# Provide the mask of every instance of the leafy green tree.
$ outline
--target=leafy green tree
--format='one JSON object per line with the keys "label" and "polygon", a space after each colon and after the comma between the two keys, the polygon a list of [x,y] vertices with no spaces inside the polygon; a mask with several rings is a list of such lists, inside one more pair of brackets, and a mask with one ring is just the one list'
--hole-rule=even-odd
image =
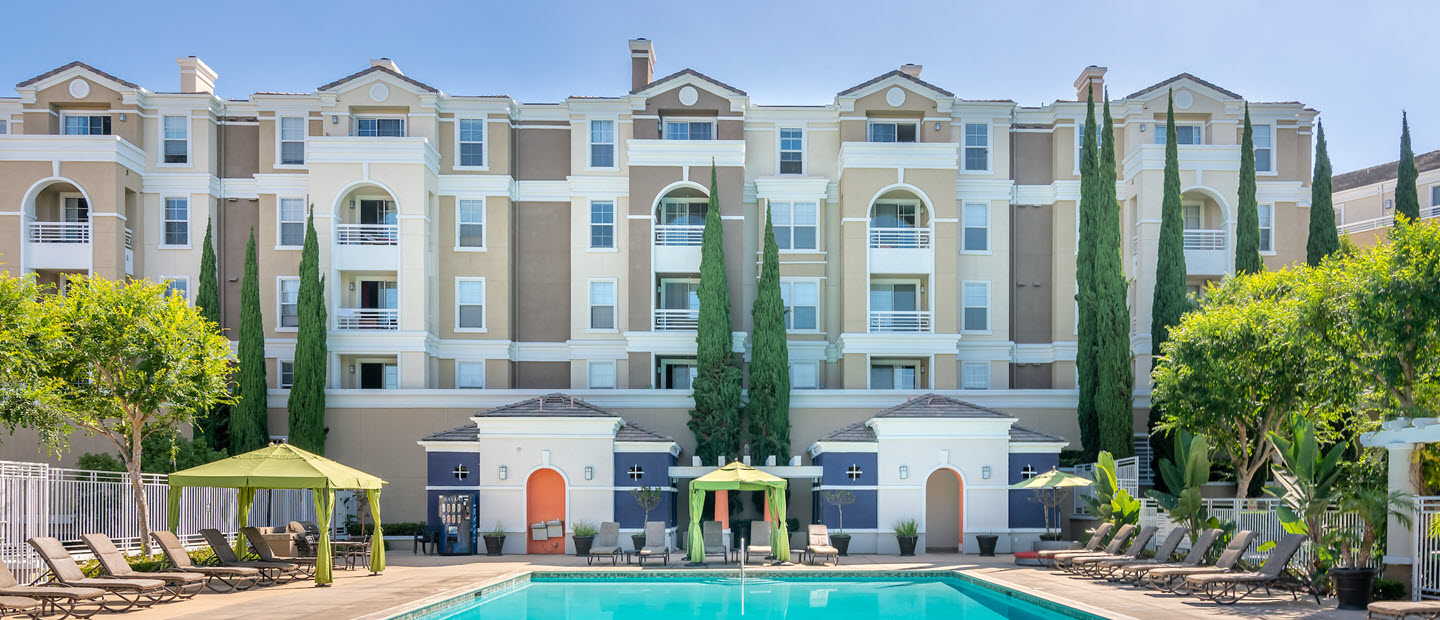
{"label": "leafy green tree", "polygon": [[287,405],[289,416],[289,442],[303,449],[322,456],[325,452],[325,441],[328,430],[325,426],[326,397],[325,392],[328,358],[328,319],[324,298],[324,277],[319,273],[317,240],[312,205],[309,213],[298,273],[300,282],[297,299],[298,322],[292,384]]}
{"label": "leafy green tree", "polygon": [[[188,439],[179,434],[176,429],[169,429],[173,432],[156,432],[148,435],[142,440],[143,448],[141,471],[145,473],[167,474],[224,459],[228,456],[225,452],[212,449],[201,439]],[[121,472],[126,471],[123,460],[108,453],[87,453],[80,456],[77,462],[78,469]]]}
{"label": "leafy green tree", "polygon": [[64,378],[55,376],[48,367],[52,360],[60,355],[64,340],[60,322],[52,320],[51,287],[38,287],[33,275],[14,277],[7,272],[0,274],[0,421],[11,434],[19,427],[26,427],[38,432],[43,446],[58,446],[64,443],[66,421],[57,414],[65,404],[57,401],[62,397]]}
{"label": "leafy green tree", "polygon": [[780,288],[778,248],[774,235],[771,213],[767,207],[761,267],[756,298],[752,307],[753,328],[751,361],[748,367],[749,377],[748,424],[753,456],[763,460],[774,455],[782,464],[790,457],[789,418],[789,393],[790,389],[785,310]]}
{"label": "leafy green tree", "polygon": [[[1187,270],[1184,253],[1184,230],[1181,182],[1178,167],[1178,142],[1172,91],[1168,96],[1165,161],[1160,230],[1157,245],[1157,258],[1155,282],[1152,301],[1152,368],[1171,329],[1191,306],[1186,284]],[[1171,448],[1173,444],[1167,434],[1157,430],[1163,419],[1162,407],[1151,403],[1147,424],[1151,439],[1152,471],[1162,471],[1164,462],[1174,458]],[[1179,493],[1178,489],[1169,486],[1169,478],[1162,476],[1156,479],[1156,490]]]}
{"label": "leafy green tree", "polygon": [[[218,298],[217,260],[212,241],[212,221],[207,220],[207,226],[202,247],[201,265],[195,305],[205,319],[214,324],[217,332],[220,330],[221,308]],[[229,404],[219,404],[210,409],[207,414],[197,421],[204,441],[210,448],[223,451],[229,449],[228,428]]]}
{"label": "leafy green tree", "polygon": [[1100,427],[1099,446],[1113,455],[1123,458],[1133,455],[1133,428],[1134,424],[1133,393],[1134,388],[1133,359],[1130,343],[1131,322],[1127,303],[1128,283],[1123,272],[1120,212],[1115,190],[1117,174],[1113,124],[1108,96],[1105,101],[1099,171],[1100,185],[1098,190],[1104,193],[1096,219],[1096,253],[1094,258],[1096,363],[1097,380],[1094,400]]}
{"label": "leafy green tree", "polygon": [[1140,500],[1131,496],[1127,490],[1119,487],[1114,456],[1104,450],[1098,454],[1094,474],[1093,495],[1081,496],[1089,514],[1102,521],[1113,523],[1117,528],[1124,525],[1138,523],[1141,506]]}
{"label": "leafy green tree", "polygon": [[1258,273],[1264,268],[1260,257],[1258,207],[1256,195],[1255,162],[1253,139],[1253,131],[1247,102],[1245,110],[1240,156],[1238,203],[1236,226],[1235,273],[1240,274]]}
{"label": "leafy green tree", "polygon": [[1077,414],[1082,447],[1086,461],[1094,461],[1100,449],[1100,423],[1095,401],[1098,379],[1096,319],[1096,279],[1095,272],[1098,213],[1106,199],[1099,173],[1099,148],[1096,137],[1097,124],[1092,86],[1087,93],[1087,116],[1083,128],[1081,169],[1081,197],[1077,206],[1078,232],[1076,264],[1077,354],[1076,360],[1078,388]]}
{"label": "leafy green tree", "polygon": [[255,234],[252,228],[247,249],[241,286],[241,318],[238,347],[238,401],[232,409],[230,424],[231,453],[240,454],[265,447],[269,442],[266,369],[264,351],[264,326],[259,294],[258,271]]}
{"label": "leafy green tree", "polygon": [[1332,190],[1332,170],[1322,123],[1317,123],[1316,154],[1311,189],[1311,201],[1308,238],[1306,247],[1307,253],[1307,264],[1313,267],[1319,265],[1324,258],[1340,250],[1339,238],[1334,216]]}
{"label": "leafy green tree", "polygon": [[1396,215],[1403,215],[1414,222],[1420,218],[1417,181],[1418,177],[1418,172],[1415,164],[1408,124],[1408,116],[1402,111],[1402,123],[1401,152],[1398,168],[1394,202]]}
{"label": "leafy green tree", "polygon": [[696,436],[696,454],[709,463],[721,455],[738,455],[741,399],[741,374],[734,362],[731,308],[723,243],[723,232],[718,201],[718,187],[716,171],[712,163],[712,176],[705,224],[702,234],[697,341],[697,375],[692,383],[695,408],[687,425]]}

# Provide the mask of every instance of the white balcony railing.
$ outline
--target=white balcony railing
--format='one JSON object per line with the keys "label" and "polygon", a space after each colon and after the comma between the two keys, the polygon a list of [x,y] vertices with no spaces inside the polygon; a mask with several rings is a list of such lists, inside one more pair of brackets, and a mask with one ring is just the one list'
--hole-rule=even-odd
{"label": "white balcony railing", "polygon": [[32,243],[61,243],[82,244],[91,242],[91,224],[87,222],[32,222],[29,226],[28,241]]}
{"label": "white balcony railing", "polygon": [[697,330],[699,310],[680,309],[656,309],[654,315],[654,331]]}
{"label": "white balcony railing", "polygon": [[923,333],[931,331],[931,311],[870,311],[869,332]]}
{"label": "white balcony railing", "polygon": [[[1348,234],[1390,227],[1394,226],[1394,215],[1362,220],[1337,226],[1339,234]],[[1431,206],[1420,210],[1420,219],[1428,219],[1440,216],[1440,206]]]}
{"label": "white balcony railing", "polygon": [[655,246],[701,246],[704,225],[655,225]]}
{"label": "white balcony railing", "polygon": [[346,308],[338,308],[337,313],[337,328],[348,330],[398,330],[398,309]]}
{"label": "white balcony railing", "polygon": [[397,245],[398,239],[398,225],[392,224],[338,224],[336,231],[336,243],[340,245],[368,245],[391,246]]}
{"label": "white balcony railing", "polygon": [[1183,250],[1224,250],[1226,247],[1225,230],[1188,229],[1184,231],[1184,241]]}
{"label": "white balcony railing", "polygon": [[929,230],[924,228],[879,228],[871,227],[869,231],[869,247],[877,249],[895,248],[902,249],[927,249],[931,247],[931,234]]}

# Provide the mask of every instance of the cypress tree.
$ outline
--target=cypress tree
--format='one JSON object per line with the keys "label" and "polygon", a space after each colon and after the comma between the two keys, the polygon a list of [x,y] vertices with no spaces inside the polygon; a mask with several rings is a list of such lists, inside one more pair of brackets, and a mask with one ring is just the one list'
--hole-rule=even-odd
{"label": "cypress tree", "polygon": [[259,293],[256,239],[252,228],[246,254],[241,289],[241,318],[238,347],[238,391],[239,401],[233,408],[230,428],[231,454],[240,454],[267,446],[269,439],[267,397],[267,383],[264,350],[264,326]]}
{"label": "cypress tree", "polygon": [[[220,328],[221,310],[218,298],[217,258],[213,248],[212,233],[212,222],[207,220],[207,226],[202,246],[201,266],[195,304],[201,315],[207,320],[215,324],[217,332]],[[226,451],[230,448],[227,430],[228,425],[229,405],[219,404],[197,420],[204,444],[213,450]]]}
{"label": "cypress tree", "polygon": [[767,206],[761,267],[756,298],[752,306],[753,330],[751,334],[752,348],[751,361],[748,367],[749,379],[748,421],[752,457],[763,460],[772,455],[782,464],[790,457],[789,420],[789,370],[784,303],[781,295],[778,262],[778,247],[774,235],[771,215]]}
{"label": "cypress tree", "polygon": [[705,225],[702,233],[700,279],[698,290],[699,306],[697,336],[697,375],[692,384],[695,408],[687,425],[696,436],[696,454],[706,462],[712,462],[719,456],[737,457],[739,450],[741,391],[741,374],[734,361],[732,327],[727,273],[724,258],[722,221],[718,204],[718,188],[716,171],[712,162],[712,177]]}
{"label": "cypress tree", "polygon": [[1306,248],[1307,252],[1307,265],[1318,266],[1325,257],[1339,250],[1339,239],[1334,216],[1332,194],[1332,171],[1322,123],[1318,123],[1317,128],[1316,152],[1312,183],[1309,231]]}
{"label": "cypress tree", "polygon": [[[1158,243],[1155,281],[1152,302],[1152,368],[1172,327],[1178,324],[1181,316],[1189,307],[1186,288],[1187,270],[1184,253],[1184,230],[1181,183],[1178,168],[1178,149],[1172,92],[1169,96],[1161,219]],[[1173,461],[1173,441],[1168,434],[1155,430],[1163,415],[1160,407],[1152,403],[1147,422],[1152,452],[1152,471],[1161,471],[1160,463],[1167,459]],[[1164,480],[1157,476],[1155,480],[1156,488],[1163,492],[1167,491]]]}
{"label": "cypress tree", "polygon": [[1099,420],[1095,402],[1095,393],[1097,385],[1095,310],[1095,268],[1096,216],[1105,194],[1097,189],[1101,182],[1099,178],[1098,145],[1095,138],[1097,125],[1092,86],[1087,94],[1087,117],[1083,127],[1081,171],[1081,194],[1077,212],[1079,234],[1078,239],[1076,271],[1077,293],[1077,356],[1076,360],[1078,389],[1077,414],[1083,452],[1087,461],[1093,461],[1097,457],[1099,449]]}
{"label": "cypress tree", "polygon": [[297,300],[298,322],[292,385],[287,405],[289,416],[289,441],[300,448],[324,456],[327,429],[325,425],[325,388],[328,362],[327,323],[328,319],[324,301],[324,278],[319,274],[318,257],[318,243],[315,230],[312,205],[309,213],[298,273],[300,281]]}
{"label": "cypress tree", "polygon": [[1113,122],[1107,93],[1104,108],[1097,192],[1103,192],[1103,200],[1097,201],[1098,209],[1095,222],[1097,244],[1094,265],[1095,290],[1096,376],[1095,406],[1100,429],[1099,438],[1100,449],[1108,452],[1117,459],[1133,455],[1133,358],[1130,346],[1131,325],[1127,303],[1128,283],[1123,272],[1120,212],[1115,190],[1117,177]]}
{"label": "cypress tree", "polygon": [[1238,209],[1236,221],[1235,273],[1240,274],[1258,273],[1264,269],[1259,252],[1259,234],[1258,205],[1256,197],[1255,162],[1251,121],[1247,102],[1245,111],[1241,146],[1238,197]]}
{"label": "cypress tree", "polygon": [[1418,220],[1420,215],[1417,183],[1418,177],[1418,172],[1415,164],[1408,124],[1408,116],[1402,111],[1401,155],[1399,160],[1394,203],[1396,216],[1403,215],[1413,221]]}

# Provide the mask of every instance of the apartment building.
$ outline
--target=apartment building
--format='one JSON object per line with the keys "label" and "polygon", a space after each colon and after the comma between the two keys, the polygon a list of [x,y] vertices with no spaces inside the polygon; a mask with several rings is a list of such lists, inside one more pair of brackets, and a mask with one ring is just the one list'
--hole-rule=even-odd
{"label": "apartment building", "polygon": [[[657,78],[655,46],[641,38],[628,43],[632,83],[604,96],[525,104],[510,97],[449,94],[384,59],[306,93],[261,92],[233,101],[213,95],[217,74],[196,57],[179,58],[180,92],[155,92],[77,61],[16,85],[18,97],[0,103],[0,245],[10,270],[58,283],[77,273],[169,280],[176,293],[193,299],[205,226],[212,222],[220,263],[223,328],[237,330],[243,254],[252,229],[258,242],[273,434],[283,436],[296,325],[297,272],[306,211],[313,206],[331,319],[328,455],[387,478],[386,517],[418,520],[446,490],[523,488],[532,467],[560,468],[569,490],[591,485],[613,496],[642,483],[674,485],[715,465],[691,460],[689,380],[694,376],[701,229],[713,187],[723,224],[737,360],[746,359],[766,209],[773,216],[789,330],[794,458],[774,471],[816,484],[924,490],[927,506],[959,504],[963,521],[928,535],[967,545],[967,528],[1034,536],[1041,521],[1036,505],[1017,495],[995,503],[980,499],[1056,463],[1061,446],[1078,447],[1074,359],[1079,135],[1083,135],[1086,88],[1104,92],[1106,68],[1090,66],[1051,103],[1030,108],[1011,101],[966,98],[985,87],[933,85],[911,64],[842,89],[820,105],[754,105],[745,91],[689,68]],[[1160,214],[1166,93],[1175,92],[1190,283],[1197,288],[1232,271],[1243,96],[1182,73],[1113,101],[1136,377],[1136,430],[1143,433],[1148,400],[1150,302]],[[1255,126],[1262,253],[1270,268],[1303,260],[1314,110],[1297,103],[1248,102]],[[853,532],[875,532],[913,507],[871,499],[873,514]],[[611,439],[558,449],[545,443],[585,419],[587,438]],[[815,496],[792,500],[791,515],[807,520],[827,510]],[[640,473],[621,454],[668,454]],[[13,440],[2,447],[8,458],[33,458]],[[902,449],[920,428],[935,441]],[[504,505],[519,526],[524,506]],[[496,449],[489,432],[512,438]],[[913,515],[935,525],[952,517]]]}
{"label": "apartment building", "polygon": [[[1357,244],[1363,246],[1373,245],[1385,239],[1386,231],[1394,226],[1394,204],[1398,173],[1398,160],[1332,176],[1332,202],[1338,231]],[[1415,163],[1418,171],[1417,184],[1421,219],[1427,219],[1440,215],[1440,150],[1415,155]]]}

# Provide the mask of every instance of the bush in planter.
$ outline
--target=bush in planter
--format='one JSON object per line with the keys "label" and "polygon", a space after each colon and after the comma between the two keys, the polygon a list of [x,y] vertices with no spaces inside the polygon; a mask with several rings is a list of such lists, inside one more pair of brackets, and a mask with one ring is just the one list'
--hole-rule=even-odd
{"label": "bush in planter", "polygon": [[918,520],[913,518],[907,518],[895,522],[892,526],[893,531],[895,532],[900,549],[900,556],[914,556],[916,545],[918,541]]}
{"label": "bush in planter", "polygon": [[836,530],[830,533],[832,545],[835,546],[840,556],[848,556],[848,546],[851,536],[843,531],[843,506],[856,502],[852,492],[845,490],[829,490],[821,493],[825,502],[836,507],[838,515],[837,526]]}
{"label": "bush in planter", "polygon": [[1360,522],[1360,530],[1332,527],[1322,536],[1335,563],[1328,573],[1341,609],[1364,609],[1373,598],[1377,570],[1371,567],[1371,558],[1382,552],[1381,545],[1388,516],[1393,515],[1408,529],[1411,525],[1409,511],[1411,503],[1407,494],[1388,490],[1383,465],[1377,458],[1367,456],[1345,468],[1346,474],[1342,479],[1338,503],[1341,511],[1355,514]]}
{"label": "bush in planter", "polygon": [[506,531],[502,523],[498,521],[490,530],[483,532],[483,537],[486,548],[487,556],[497,556],[502,555],[504,541],[506,537]]}
{"label": "bush in planter", "polygon": [[576,556],[583,557],[588,555],[593,544],[594,538],[598,532],[598,527],[592,522],[582,520],[578,520],[573,523],[572,528],[573,533],[572,537],[574,542]]}

